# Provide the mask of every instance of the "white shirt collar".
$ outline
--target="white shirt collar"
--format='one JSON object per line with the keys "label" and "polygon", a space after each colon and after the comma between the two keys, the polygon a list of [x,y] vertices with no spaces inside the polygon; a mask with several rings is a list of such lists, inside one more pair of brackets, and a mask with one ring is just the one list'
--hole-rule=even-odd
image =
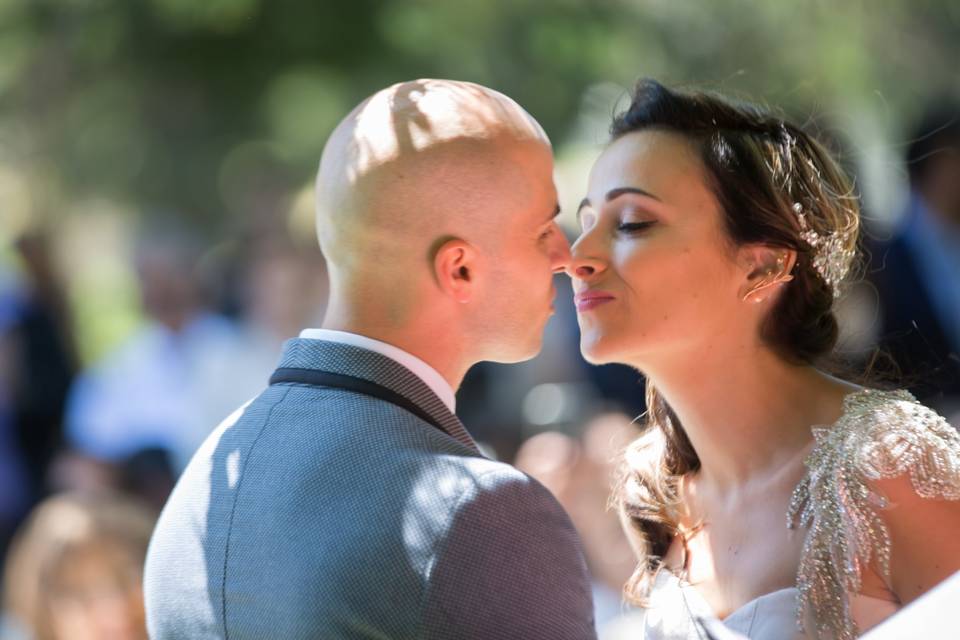
{"label": "white shirt collar", "polygon": [[423,381],[443,402],[451,412],[455,413],[456,400],[454,390],[442,375],[421,359],[397,347],[381,341],[354,333],[334,330],[309,328],[301,331],[300,338],[322,340],[354,346],[376,352],[393,360],[406,368]]}

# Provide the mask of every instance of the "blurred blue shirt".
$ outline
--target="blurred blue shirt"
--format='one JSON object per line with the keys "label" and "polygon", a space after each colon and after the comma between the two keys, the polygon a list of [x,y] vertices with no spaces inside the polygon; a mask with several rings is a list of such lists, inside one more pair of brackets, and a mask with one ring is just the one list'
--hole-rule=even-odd
{"label": "blurred blue shirt", "polygon": [[24,305],[23,294],[19,283],[12,273],[0,266],[0,485],[3,489],[0,493],[0,523],[17,517],[25,506],[28,498],[24,471],[20,453],[15,438],[10,384],[11,384],[14,345],[11,339],[11,333],[22,316]]}
{"label": "blurred blue shirt", "polygon": [[955,349],[960,350],[960,228],[952,227],[937,216],[917,194],[913,194],[903,232],[903,237],[914,259],[937,318],[947,338]]}
{"label": "blurred blue shirt", "polygon": [[144,449],[158,447],[168,452],[176,472],[182,469],[209,432],[237,407],[251,398],[265,387],[278,357],[253,358],[250,340],[231,321],[213,314],[200,314],[183,329],[176,333],[156,322],[148,323],[105,359],[79,377],[71,391],[65,418],[68,441],[78,451],[100,460],[119,461]]}

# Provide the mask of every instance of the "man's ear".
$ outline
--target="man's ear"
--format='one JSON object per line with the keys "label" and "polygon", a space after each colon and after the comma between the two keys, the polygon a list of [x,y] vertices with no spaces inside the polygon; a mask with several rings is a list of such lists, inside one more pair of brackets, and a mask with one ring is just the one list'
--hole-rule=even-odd
{"label": "man's ear", "polygon": [[474,294],[478,265],[478,254],[476,250],[470,243],[458,238],[451,238],[442,242],[436,250],[434,256],[434,275],[441,290],[458,302],[463,303],[470,302]]}
{"label": "man's ear", "polygon": [[760,303],[774,295],[783,285],[793,280],[792,272],[797,261],[797,252],[792,249],[756,244],[752,244],[738,248],[738,262],[741,266],[745,277],[739,292],[742,300],[746,302]]}

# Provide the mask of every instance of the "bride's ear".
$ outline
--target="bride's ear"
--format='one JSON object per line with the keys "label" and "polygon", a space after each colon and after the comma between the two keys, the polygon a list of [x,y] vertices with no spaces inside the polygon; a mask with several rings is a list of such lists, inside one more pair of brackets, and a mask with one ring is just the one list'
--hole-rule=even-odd
{"label": "bride's ear", "polygon": [[792,249],[757,244],[744,246],[738,249],[738,262],[744,277],[738,292],[742,301],[753,303],[761,303],[770,298],[786,284],[794,279],[792,273],[797,261],[797,252]]}
{"label": "bride's ear", "polygon": [[477,276],[480,268],[477,249],[469,243],[459,238],[452,238],[442,241],[435,251],[433,261],[434,275],[439,289],[459,303],[469,303],[475,294]]}

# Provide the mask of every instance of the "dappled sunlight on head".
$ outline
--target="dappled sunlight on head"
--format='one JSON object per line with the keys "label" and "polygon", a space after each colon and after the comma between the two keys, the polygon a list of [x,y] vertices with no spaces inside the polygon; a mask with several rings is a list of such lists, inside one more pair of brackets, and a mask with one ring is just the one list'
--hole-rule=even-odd
{"label": "dappled sunlight on head", "polygon": [[395,85],[376,94],[361,105],[343,123],[352,134],[352,142],[357,145],[358,158],[355,169],[360,175],[377,164],[411,152],[424,151],[435,145],[458,139],[487,139],[498,135],[509,134],[519,139],[548,140],[540,125],[513,100],[495,91],[472,83],[440,80],[419,80]]}
{"label": "dappled sunlight on head", "polygon": [[[549,308],[552,265],[539,257],[567,251],[551,244],[545,251],[538,239],[551,224],[557,207],[551,146],[541,126],[513,100],[493,90],[470,83],[441,80],[419,80],[393,85],[371,96],[345,118],[330,137],[322,155],[316,183],[317,234],[329,268],[332,295],[327,317],[366,317],[371,324],[392,329],[411,325],[413,316],[441,303],[434,262],[439,247],[452,240],[463,242],[475,258],[466,272],[473,283],[481,270],[486,276],[476,287],[474,301],[491,296],[496,284],[521,272],[536,280],[531,286],[538,312]],[[494,268],[509,269],[509,274],[498,273]],[[534,349],[524,344],[523,356]]]}
{"label": "dappled sunlight on head", "polygon": [[[333,132],[324,150],[317,178],[317,220],[321,243],[326,255],[341,263],[339,247],[343,240],[359,241],[354,232],[358,226],[375,223],[386,225],[394,233],[426,221],[435,224],[439,215],[453,216],[445,207],[458,192],[476,196],[472,183],[485,183],[499,172],[498,160],[511,159],[511,146],[534,143],[549,148],[549,140],[539,124],[513,100],[493,90],[470,83],[427,79],[396,84],[371,96],[350,113]],[[419,212],[412,216],[414,201]]]}

